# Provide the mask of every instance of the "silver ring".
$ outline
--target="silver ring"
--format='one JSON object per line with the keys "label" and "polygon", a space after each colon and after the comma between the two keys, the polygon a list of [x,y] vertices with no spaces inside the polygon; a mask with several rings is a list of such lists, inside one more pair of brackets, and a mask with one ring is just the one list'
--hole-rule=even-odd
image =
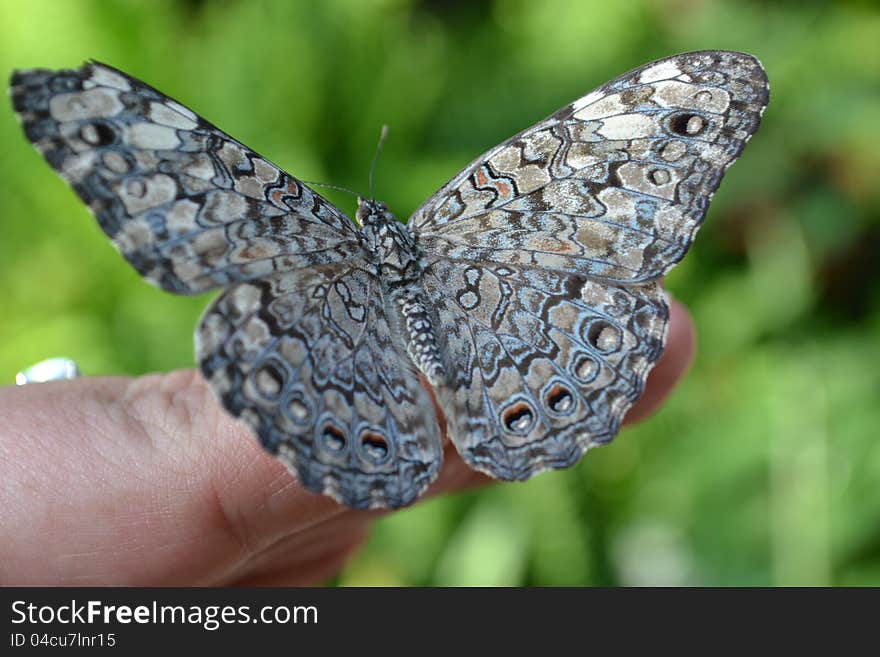
{"label": "silver ring", "polygon": [[41,361],[17,373],[15,379],[16,385],[60,380],[73,379],[80,376],[80,372],[76,363],[71,359],[60,357]]}

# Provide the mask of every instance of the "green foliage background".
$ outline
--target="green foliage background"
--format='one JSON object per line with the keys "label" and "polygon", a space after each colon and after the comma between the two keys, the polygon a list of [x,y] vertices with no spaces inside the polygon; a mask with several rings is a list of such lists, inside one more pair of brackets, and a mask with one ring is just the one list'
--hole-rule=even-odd
{"label": "green foliage background", "polygon": [[[377,173],[377,193],[402,218],[474,156],[618,74],[653,59],[688,50],[725,48],[752,52],[765,63],[771,83],[771,101],[762,129],[722,184],[694,249],[666,281],[671,292],[691,306],[701,341],[694,369],[661,412],[565,472],[430,501],[379,521],[368,544],[337,579],[340,584],[702,584],[721,585],[880,584],[880,183],[880,11],[874,2],[723,2],[712,0],[442,2],[438,0],[266,1],[0,0],[0,77],[17,67],[69,67],[91,57],[111,63],[169,93],[299,177],[362,189],[381,124],[390,123],[391,134]],[[0,104],[0,380],[10,382],[19,367],[52,355],[73,356],[88,374],[139,373],[193,366],[191,331],[208,298],[177,298],[145,285],[119,257],[76,197],[27,145],[7,103]],[[352,198],[329,194],[345,211],[354,211]]]}

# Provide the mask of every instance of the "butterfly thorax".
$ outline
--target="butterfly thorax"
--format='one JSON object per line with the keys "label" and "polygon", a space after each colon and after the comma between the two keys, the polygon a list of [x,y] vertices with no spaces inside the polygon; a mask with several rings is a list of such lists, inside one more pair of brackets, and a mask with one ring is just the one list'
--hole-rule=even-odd
{"label": "butterfly thorax", "polygon": [[421,255],[409,231],[394,216],[383,203],[371,200],[359,200],[356,217],[361,226],[360,234],[363,245],[372,257],[385,299],[390,307],[389,312],[397,319],[396,326],[405,337],[407,352],[414,363],[433,385],[439,385],[444,379],[443,362],[435,328],[438,322],[422,284],[423,270]]}
{"label": "butterfly thorax", "polygon": [[356,216],[361,226],[361,236],[364,246],[373,257],[383,280],[390,283],[412,280],[417,281],[420,273],[418,253],[410,233],[406,229],[381,202],[360,200]]}

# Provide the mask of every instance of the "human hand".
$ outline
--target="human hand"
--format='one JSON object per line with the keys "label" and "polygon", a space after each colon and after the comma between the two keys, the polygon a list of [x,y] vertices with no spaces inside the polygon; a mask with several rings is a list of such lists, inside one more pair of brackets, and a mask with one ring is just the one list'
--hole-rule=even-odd
{"label": "human hand", "polygon": [[[0,585],[180,585],[299,585],[319,583],[337,572],[366,536],[373,520],[386,511],[355,511],[301,488],[278,460],[265,453],[244,426],[235,421],[219,406],[200,375],[192,370],[134,378],[93,377],[0,389],[0,532]],[[685,306],[671,299],[667,349],[649,376],[644,394],[626,416],[626,423],[637,422],[655,411],[687,369],[694,350],[694,329]],[[464,489],[492,481],[468,467],[447,441],[444,467],[428,495]]]}

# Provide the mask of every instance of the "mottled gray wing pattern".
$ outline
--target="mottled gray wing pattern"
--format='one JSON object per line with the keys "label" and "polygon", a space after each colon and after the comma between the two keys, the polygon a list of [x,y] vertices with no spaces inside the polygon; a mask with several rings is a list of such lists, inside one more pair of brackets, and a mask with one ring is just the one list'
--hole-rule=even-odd
{"label": "mottled gray wing pattern", "polygon": [[415,212],[409,223],[424,251],[457,259],[552,268],[624,283],[656,280],[682,258],[690,245],[725,170],[733,162],[757,128],[768,97],[768,80],[758,60],[746,54],[720,51],[706,51],[680,55],[648,64],[615,79],[481,156],[451,180]]}
{"label": "mottled gray wing pattern", "polygon": [[502,479],[524,479],[543,469],[567,467],[591,446],[614,438],[625,413],[641,393],[647,374],[664,349],[668,309],[656,280],[682,258],[690,245],[723,174],[757,128],[768,97],[767,79],[759,62],[751,56],[733,52],[711,51],[679,55],[643,66],[612,81],[479,157],[416,211],[408,224],[427,262],[426,287],[447,334],[450,382],[438,395],[456,445],[469,464]]}
{"label": "mottled gray wing pattern", "polygon": [[196,335],[196,348],[202,371],[228,409],[254,430],[265,448],[294,469],[305,486],[355,508],[397,507],[411,503],[435,479],[443,459],[438,423],[431,401],[403,347],[404,342],[389,321],[379,291],[379,282],[364,261],[303,269],[239,284],[225,293],[206,311]]}
{"label": "mottled gray wing pattern", "polygon": [[101,226],[128,261],[149,281],[169,291],[190,294],[284,270],[347,260],[362,254],[354,226],[346,216],[306,186],[180,104],[147,85],[103,64],[89,63],[78,69],[17,71],[12,75],[10,95],[27,137],[92,210]]}
{"label": "mottled gray wing pattern", "polygon": [[605,284],[573,273],[539,270],[518,265],[470,264],[436,258],[427,270],[424,286],[435,302],[446,340],[450,375],[438,396],[448,422],[450,436],[464,459],[474,467],[501,479],[525,479],[542,470],[569,467],[591,446],[610,441],[616,434],[624,414],[643,391],[646,375],[663,351],[668,313],[660,286],[653,282],[636,287]]}

